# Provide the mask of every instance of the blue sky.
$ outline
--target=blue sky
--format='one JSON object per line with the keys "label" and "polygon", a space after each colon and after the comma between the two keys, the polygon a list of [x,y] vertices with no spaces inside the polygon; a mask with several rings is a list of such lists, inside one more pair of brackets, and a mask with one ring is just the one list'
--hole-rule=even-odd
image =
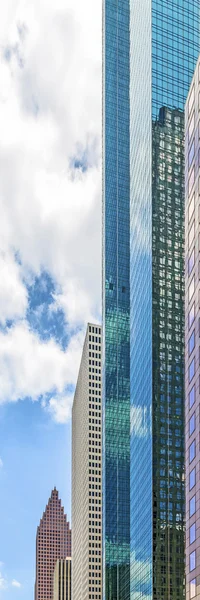
{"label": "blue sky", "polygon": [[0,215],[0,497],[0,600],[33,600],[35,569],[35,541],[36,529],[52,489],[56,485],[68,516],[71,511],[71,408],[86,326],[89,320],[100,320],[101,216],[101,2],[73,0],[35,0],[28,4],[26,0],[7,0],[1,11],[0,36]]}

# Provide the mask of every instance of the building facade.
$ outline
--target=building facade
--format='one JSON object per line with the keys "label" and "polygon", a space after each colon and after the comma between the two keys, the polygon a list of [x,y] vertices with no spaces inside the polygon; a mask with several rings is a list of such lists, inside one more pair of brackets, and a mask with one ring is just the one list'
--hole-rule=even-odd
{"label": "building facade", "polygon": [[103,352],[102,363],[103,385],[103,562],[104,600],[139,600],[143,596],[147,600],[179,600],[184,598],[184,317],[184,106],[199,51],[200,0],[104,0],[103,9]]}
{"label": "building facade", "polygon": [[103,545],[103,598],[107,600],[129,600],[130,596],[130,348],[129,344],[130,314],[129,261],[130,257],[129,225],[130,201],[129,152],[130,141],[129,136],[129,54],[130,42],[129,29],[130,21],[129,0],[104,0],[103,5],[103,283],[103,301],[102,392],[103,429]]}
{"label": "building facade", "polygon": [[71,600],[71,557],[67,557],[66,559],[61,559],[56,562],[54,573],[54,591],[53,600]]}
{"label": "building facade", "polygon": [[65,558],[67,556],[71,556],[71,530],[58,495],[58,492],[55,487],[52,492],[45,510],[37,530],[36,543],[36,571],[35,594],[35,600],[53,600],[54,570],[57,559]]}
{"label": "building facade", "polygon": [[102,496],[101,473],[101,350],[101,326],[88,323],[72,410],[72,544],[72,600],[101,600],[102,562],[101,556],[102,552]]}
{"label": "building facade", "polygon": [[200,214],[200,123],[199,119],[200,101],[200,60],[199,58],[188,96],[185,109],[185,196],[186,200],[185,209],[185,275],[186,279],[185,300],[185,437],[186,459],[186,599],[200,598],[200,474],[199,470],[200,460],[199,445],[200,417],[199,404],[200,382],[200,349],[199,345],[200,327]]}
{"label": "building facade", "polygon": [[184,429],[184,106],[199,51],[199,0],[136,0],[131,3],[130,18],[130,290],[131,304],[130,308],[131,468],[131,599],[138,600],[143,596],[157,600],[182,600],[184,596]]}

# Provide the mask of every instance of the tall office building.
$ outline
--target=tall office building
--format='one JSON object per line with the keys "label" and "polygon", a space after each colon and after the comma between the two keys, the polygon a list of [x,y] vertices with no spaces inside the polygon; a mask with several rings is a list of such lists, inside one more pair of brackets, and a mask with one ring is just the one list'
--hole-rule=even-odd
{"label": "tall office building", "polygon": [[200,327],[200,193],[200,123],[199,119],[200,101],[200,60],[199,58],[189,92],[185,110],[185,194],[186,198],[185,213],[185,273],[186,279],[185,302],[185,437],[186,459],[186,600],[200,596],[200,473],[199,469],[200,463],[199,435],[200,427],[200,407],[199,403],[200,383],[200,349],[199,345]]}
{"label": "tall office building", "polygon": [[35,600],[53,600],[53,586],[54,570],[57,559],[65,558],[67,556],[71,556],[71,530],[58,495],[58,492],[55,487],[52,492],[45,510],[37,530],[36,543],[36,572],[35,595]]}
{"label": "tall office building", "polygon": [[101,526],[102,520],[101,516],[102,508],[101,465],[101,329],[99,325],[88,324],[74,399],[72,413],[72,538],[72,600],[101,600],[101,569],[102,537]]}
{"label": "tall office building", "polygon": [[[104,227],[103,232],[103,413],[104,417],[103,452],[104,461],[103,496],[104,600],[138,600],[144,597],[149,600],[180,599],[184,597],[184,152],[184,106],[199,51],[200,0],[104,0],[104,9],[103,182]],[[128,577],[129,546],[129,484],[130,488],[130,581]],[[129,433],[129,384],[131,429]],[[130,303],[129,298],[129,264],[130,268]],[[130,346],[130,377],[129,372],[129,342]]]}
{"label": "tall office building", "polygon": [[130,316],[130,294],[129,271],[130,247],[130,217],[129,136],[129,50],[130,46],[129,25],[129,0],[104,0],[103,5],[103,287],[103,319],[102,370],[103,458],[103,598],[107,600],[128,600],[130,584],[130,348],[129,344]]}
{"label": "tall office building", "polygon": [[185,592],[184,587],[184,107],[199,50],[200,2],[196,0],[136,0],[132,3],[130,15],[130,276],[131,302],[130,320],[131,376],[131,597],[137,600],[143,595],[159,600],[165,599],[182,600]]}
{"label": "tall office building", "polygon": [[71,600],[71,557],[67,557],[66,559],[61,559],[57,560],[54,572],[54,591],[53,600]]}

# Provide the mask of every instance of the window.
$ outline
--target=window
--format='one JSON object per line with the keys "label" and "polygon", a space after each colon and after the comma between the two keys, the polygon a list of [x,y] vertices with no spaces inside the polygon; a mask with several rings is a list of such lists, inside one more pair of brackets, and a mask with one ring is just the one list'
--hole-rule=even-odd
{"label": "window", "polygon": [[196,551],[194,551],[190,554],[190,558],[189,562],[190,566],[190,571],[194,570],[196,566]]}
{"label": "window", "polygon": [[193,350],[195,345],[195,331],[193,331],[189,339],[188,346],[188,350],[190,355]]}
{"label": "window", "polygon": [[189,463],[190,463],[194,460],[196,451],[196,448],[195,439],[191,444],[189,448]]}
{"label": "window", "polygon": [[194,122],[195,124],[194,116],[194,112],[193,112],[188,128],[188,140],[190,144],[190,141],[194,131]]}
{"label": "window", "polygon": [[188,194],[190,195],[191,192],[194,184],[194,166],[193,168],[190,175],[188,182]]}
{"label": "window", "polygon": [[193,247],[193,250],[189,258],[188,263],[188,274],[190,275],[194,266],[195,260],[195,251]]}
{"label": "window", "polygon": [[195,468],[190,472],[189,477],[189,489],[191,490],[194,486],[196,482],[196,475]]}
{"label": "window", "polygon": [[189,249],[194,240],[194,235],[195,231],[194,220],[193,222],[190,229],[188,239]]}
{"label": "window", "polygon": [[189,513],[190,517],[194,515],[196,510],[196,499],[195,494],[191,499],[189,505]]}
{"label": "window", "polygon": [[191,112],[191,111],[193,107],[194,101],[194,83],[190,94],[188,105],[188,111],[189,117]]}
{"label": "window", "polygon": [[190,581],[190,599],[194,598],[196,594],[196,578],[194,578],[194,579]]}
{"label": "window", "polygon": [[194,157],[194,152],[195,148],[194,143],[194,139],[193,141],[189,151],[188,160],[188,167],[189,169],[191,165]]}
{"label": "window", "polygon": [[190,221],[192,216],[194,212],[195,204],[195,195],[193,195],[189,204],[188,211],[188,221]]}
{"label": "window", "polygon": [[194,321],[195,315],[195,304],[193,304],[189,312],[188,319],[188,324],[189,328],[190,328]]}
{"label": "window", "polygon": [[195,372],[195,360],[193,357],[193,359],[189,366],[189,382],[191,381],[194,376]]}
{"label": "window", "polygon": [[190,544],[191,544],[195,541],[196,537],[196,524],[194,523],[195,524],[191,525],[189,532],[189,536]]}
{"label": "window", "polygon": [[194,412],[190,419],[189,424],[189,434],[192,435],[192,434],[195,430],[195,414]]}
{"label": "window", "polygon": [[194,283],[194,275],[189,286],[188,293],[188,295],[189,303],[194,293],[195,286]]}
{"label": "window", "polygon": [[189,407],[190,409],[193,405],[195,401],[195,386],[193,386],[193,387],[189,393]]}

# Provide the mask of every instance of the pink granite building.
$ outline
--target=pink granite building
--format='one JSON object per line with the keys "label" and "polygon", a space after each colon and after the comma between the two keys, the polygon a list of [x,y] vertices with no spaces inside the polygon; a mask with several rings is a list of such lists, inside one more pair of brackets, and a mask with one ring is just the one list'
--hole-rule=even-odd
{"label": "pink granite building", "polygon": [[43,515],[37,530],[36,543],[36,571],[35,594],[35,600],[53,600],[54,572],[55,566],[58,559],[63,559],[71,556],[71,530],[58,495],[58,491],[54,488]]}
{"label": "pink granite building", "polygon": [[200,60],[199,58],[189,92],[185,110],[185,179],[186,183],[185,232],[186,283],[185,292],[185,438],[186,460],[186,600],[200,598],[200,460],[200,406],[199,402],[200,396],[200,119]]}

